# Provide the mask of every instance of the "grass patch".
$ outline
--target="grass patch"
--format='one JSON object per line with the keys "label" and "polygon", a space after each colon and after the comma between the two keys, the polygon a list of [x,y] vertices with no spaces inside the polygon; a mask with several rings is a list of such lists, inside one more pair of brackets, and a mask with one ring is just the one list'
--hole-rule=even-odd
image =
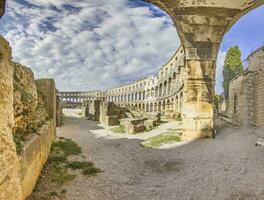
{"label": "grass patch", "polygon": [[73,169],[85,169],[91,167],[93,167],[94,164],[91,162],[82,162],[76,161],[72,161],[68,163],[66,167]]}
{"label": "grass patch", "polygon": [[169,132],[163,133],[161,134],[151,138],[143,142],[142,143],[143,146],[148,147],[152,147],[156,148],[160,147],[165,144],[170,144],[178,142],[182,141],[181,140],[181,135],[175,131],[167,131]]}
{"label": "grass patch", "polygon": [[124,127],[120,125],[120,126],[109,129],[110,130],[114,133],[119,134],[125,134],[126,132]]}
{"label": "grass patch", "polygon": [[[71,181],[77,176],[81,174],[89,176],[95,175],[100,172],[102,172],[100,169],[96,168],[92,162],[82,161],[83,162],[75,161],[69,161],[68,156],[75,156],[70,159],[79,158],[79,159],[84,157],[81,155],[82,151],[81,148],[72,140],[61,137],[56,140],[52,145],[51,152],[47,162],[44,167],[41,174],[37,184],[32,195],[27,200],[50,200],[55,198],[59,200],[65,199],[66,191],[63,187],[66,184]],[[82,170],[74,173],[70,170]]]}
{"label": "grass patch", "polygon": [[72,155],[80,155],[82,153],[81,149],[73,140],[69,139],[66,139],[64,138],[57,141],[52,145],[52,151],[53,151],[60,155],[62,154],[66,157]]}
{"label": "grass patch", "polygon": [[77,175],[70,174],[68,173],[66,168],[63,166],[58,165],[54,165],[52,170],[52,174],[51,181],[56,183],[58,185],[63,185],[68,182],[72,181],[76,176]]}
{"label": "grass patch", "polygon": [[83,176],[84,175],[89,176],[95,176],[97,173],[102,172],[101,170],[95,167],[89,167],[85,169],[82,171]]}

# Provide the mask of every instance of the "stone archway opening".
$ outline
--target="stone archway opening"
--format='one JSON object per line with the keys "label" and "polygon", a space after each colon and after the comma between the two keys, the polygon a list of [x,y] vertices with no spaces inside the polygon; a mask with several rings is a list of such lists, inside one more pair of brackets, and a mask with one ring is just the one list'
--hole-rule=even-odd
{"label": "stone archway opening", "polygon": [[214,126],[213,115],[214,117],[214,110],[213,105],[214,97],[215,75],[216,61],[220,45],[224,35],[232,26],[237,20],[250,11],[264,4],[264,0],[243,0],[239,1],[235,0],[223,0],[219,1],[213,0],[207,1],[177,0],[168,0],[164,1],[158,0],[145,0],[145,1],[156,5],[168,13],[171,17],[176,28],[185,52],[185,66],[188,72],[186,80],[184,82],[183,107],[182,120],[183,118],[183,139],[188,140],[210,137],[212,137]]}

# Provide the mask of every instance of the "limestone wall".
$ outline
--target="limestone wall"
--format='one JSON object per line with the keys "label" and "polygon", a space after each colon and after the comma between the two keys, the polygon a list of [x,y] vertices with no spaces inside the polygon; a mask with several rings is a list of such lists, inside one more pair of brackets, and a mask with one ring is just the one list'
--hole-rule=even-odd
{"label": "limestone wall", "polygon": [[0,46],[1,44],[0,53],[0,114],[1,112],[0,119],[0,178],[0,200],[21,200],[22,198],[21,188],[18,171],[19,170],[18,161],[15,145],[13,141],[12,133],[12,129],[14,125],[13,98],[13,78],[12,74],[13,70],[11,64],[11,49],[8,43],[4,38],[0,36]]}
{"label": "limestone wall", "polygon": [[34,79],[34,75],[32,71],[28,68],[17,63],[12,63],[14,71],[13,78],[14,76],[13,82],[14,88],[13,93],[14,91],[14,103],[13,101],[14,109],[14,113],[15,125],[13,129],[13,132],[16,136],[21,135],[25,136],[32,133],[36,132],[36,130],[44,124],[47,119],[47,112],[45,108],[43,100],[42,95],[37,93],[36,85]]}
{"label": "limestone wall", "polygon": [[254,111],[253,109],[254,116],[253,125],[261,127],[264,127],[264,47],[263,47],[258,50],[249,56],[249,70],[250,70],[255,72],[254,81],[254,91],[255,89],[254,96]]}
{"label": "limestone wall", "polygon": [[[44,102],[45,105],[50,119],[56,119],[56,90],[55,83],[53,79],[38,79],[40,80],[36,80],[36,84],[38,92],[38,93],[42,95]],[[56,128],[56,120],[54,120],[54,124]]]}
{"label": "limestone wall", "polygon": [[247,88],[248,80],[251,74],[252,73],[247,72],[242,75],[239,76],[231,81],[229,89],[229,102],[228,115],[232,120],[234,124],[239,125],[248,125],[248,123],[249,119],[247,114],[248,112],[248,105],[249,107],[247,100]]}
{"label": "limestone wall", "polygon": [[23,199],[30,195],[33,189],[36,184],[42,169],[49,155],[53,139],[54,139],[55,135],[54,118],[53,120],[46,122],[41,128],[38,132],[38,134],[34,134],[25,142],[23,150],[20,155],[20,177],[22,188]]}
{"label": "limestone wall", "polygon": [[[22,200],[31,193],[36,183],[42,168],[46,161],[50,150],[51,144],[55,136],[56,128],[56,101],[55,84],[53,80],[38,80],[35,85],[33,72],[28,68],[17,63],[11,63],[11,49],[7,41],[0,36],[0,98],[0,175],[0,200]],[[21,149],[19,156],[14,141],[18,144]],[[24,142],[18,140],[22,135]]]}
{"label": "limestone wall", "polygon": [[264,47],[252,53],[248,58],[249,64],[249,70],[231,81],[229,91],[229,104],[228,113],[234,124],[247,126],[248,125],[252,125],[260,127],[264,127],[264,79],[263,81],[264,73]]}

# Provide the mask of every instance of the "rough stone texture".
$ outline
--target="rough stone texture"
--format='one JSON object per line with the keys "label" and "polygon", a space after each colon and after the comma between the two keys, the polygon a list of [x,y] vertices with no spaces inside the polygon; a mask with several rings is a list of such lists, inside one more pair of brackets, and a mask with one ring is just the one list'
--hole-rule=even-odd
{"label": "rough stone texture", "polygon": [[63,114],[61,104],[60,99],[57,94],[56,99],[56,126],[59,127],[62,125],[62,120]]}
{"label": "rough stone texture", "polygon": [[87,117],[89,116],[89,106],[86,106],[84,109],[84,116]]}
{"label": "rough stone texture", "polygon": [[215,72],[215,65],[220,44],[225,33],[239,18],[251,10],[263,4],[264,4],[264,0],[260,0],[256,1],[252,0],[243,0],[239,1],[235,0],[218,0],[220,1],[212,0],[208,1],[200,0],[195,1],[191,0],[181,0],[177,1],[173,0],[144,0],[155,4],[166,11],[172,18],[185,51],[186,59],[186,65],[185,63],[187,74],[185,82],[184,80],[183,107],[183,139],[189,140],[208,137],[212,137],[213,127],[213,103]]}
{"label": "rough stone texture", "polygon": [[99,121],[100,119],[100,106],[101,100],[96,100],[92,101],[89,105],[89,112],[88,119],[96,121]]}
{"label": "rough stone texture", "polygon": [[145,117],[151,120],[154,120],[159,123],[160,121],[161,123],[161,113],[157,112],[153,113],[145,113]]}
{"label": "rough stone texture", "polygon": [[[264,75],[264,47],[262,47],[255,52],[249,56],[248,61],[249,59],[249,70],[255,72],[254,77],[252,75],[252,79],[251,81],[254,88],[254,107],[249,114],[252,118],[253,123],[252,124],[256,126],[263,127],[264,129],[264,83],[263,79]],[[252,94],[251,97],[252,99]]]}
{"label": "rough stone texture", "polygon": [[13,77],[14,77],[13,83],[14,87],[14,111],[15,125],[13,129],[13,134],[21,134],[26,135],[36,131],[36,129],[42,126],[45,122],[47,118],[47,112],[44,107],[42,96],[37,93],[36,85],[34,79],[34,75],[32,71],[28,68],[17,63],[11,63],[14,69],[14,73]]}
{"label": "rough stone texture", "polygon": [[155,126],[157,126],[157,122],[158,121],[149,119],[144,121],[144,125],[147,129],[151,129]]}
{"label": "rough stone texture", "polygon": [[0,52],[0,98],[0,151],[0,197],[1,200],[22,200],[22,194],[21,187],[19,179],[18,171],[19,169],[17,156],[14,142],[12,136],[12,129],[14,125],[13,98],[13,84],[11,58],[11,49],[8,43],[4,38],[0,36],[0,43],[1,47]]}
{"label": "rough stone texture", "polygon": [[249,69],[244,73],[232,80],[230,84],[229,91],[229,100],[228,115],[232,120],[233,124],[246,126],[251,125],[262,127],[264,127],[264,84],[263,80],[264,74],[264,49],[263,47],[254,52],[248,57],[249,65]]}
{"label": "rough stone texture", "polygon": [[31,194],[32,191],[35,186],[40,174],[43,167],[49,155],[52,143],[56,133],[56,128],[54,124],[55,119],[51,119],[53,120],[45,123],[38,132],[37,134],[33,134],[26,142],[24,146],[23,150],[20,156],[20,163],[21,167],[20,176],[22,188],[23,198],[24,199]]}
{"label": "rough stone texture", "polygon": [[145,131],[146,127],[145,128],[144,123],[145,119],[139,119],[123,118],[125,119],[120,119],[120,125],[124,127],[125,131],[128,133],[133,134]]}
{"label": "rough stone texture", "polygon": [[248,101],[247,94],[247,87],[249,78],[253,75],[254,77],[254,74],[247,72],[246,72],[234,79],[230,82],[229,91],[230,91],[229,96],[229,109],[228,116],[232,119],[232,123],[241,126],[247,126],[250,119],[248,118],[249,116],[247,115],[248,111],[249,102],[246,101]]}
{"label": "rough stone texture", "polygon": [[[40,94],[42,97],[44,101],[44,104],[48,113],[49,119],[56,119],[56,90],[55,83],[53,79],[40,79],[35,81],[36,83],[38,94]],[[56,128],[56,120],[54,120],[54,125]]]}
{"label": "rough stone texture", "polygon": [[112,102],[108,103],[105,103],[101,102],[100,109],[100,121],[101,123],[106,125],[111,126],[119,125],[118,107]]}

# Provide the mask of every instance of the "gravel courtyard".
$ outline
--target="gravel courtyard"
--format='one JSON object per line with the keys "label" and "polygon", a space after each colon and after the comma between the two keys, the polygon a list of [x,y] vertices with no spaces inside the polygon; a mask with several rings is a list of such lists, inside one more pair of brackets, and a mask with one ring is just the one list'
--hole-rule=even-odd
{"label": "gravel courtyard", "polygon": [[89,121],[84,118],[72,115],[67,115],[64,120],[64,125],[58,129],[58,136],[62,136],[67,138],[71,138],[75,141],[82,147],[83,153],[87,160],[94,162],[97,167],[104,171],[96,176],[92,177],[79,176],[66,187],[68,200],[192,200],[237,200],[260,200],[264,199],[264,147],[256,147],[255,144],[258,138],[250,131],[228,128],[220,131],[215,139],[206,139],[197,141],[184,145],[169,149],[154,149],[146,148],[140,145],[141,140],[133,139],[111,139],[95,137],[91,130],[103,129],[97,125],[97,122]]}

